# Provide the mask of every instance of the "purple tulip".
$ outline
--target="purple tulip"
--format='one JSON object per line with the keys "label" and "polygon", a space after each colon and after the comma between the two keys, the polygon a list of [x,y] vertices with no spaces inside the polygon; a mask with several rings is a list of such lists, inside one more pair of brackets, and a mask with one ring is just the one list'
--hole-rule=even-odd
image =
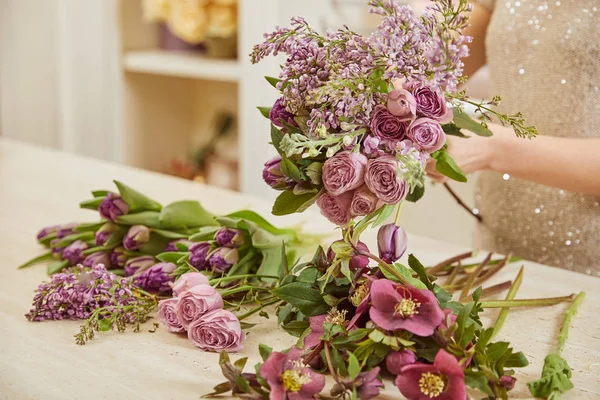
{"label": "purple tulip", "polygon": [[62,254],[63,259],[67,260],[72,265],[76,265],[83,261],[83,257],[82,252],[88,248],[88,245],[84,242],[80,240],[76,240],[65,248]]}
{"label": "purple tulip", "polygon": [[50,248],[54,257],[58,259],[62,259],[62,254],[64,250],[64,247],[59,247],[58,244],[60,241],[60,239],[52,239],[50,243]]}
{"label": "purple tulip", "polygon": [[[363,268],[367,266],[369,262],[369,258],[367,256],[359,255],[353,255],[349,263],[349,270],[355,271]],[[327,252],[327,256],[330,263],[334,260],[336,254],[333,250],[333,244],[329,248]],[[367,245],[359,241],[356,247],[361,251],[369,252]],[[339,240],[333,243],[343,243],[343,240]]]}
{"label": "purple tulip", "polygon": [[284,190],[292,188],[296,184],[291,178],[284,176],[281,170],[281,160],[282,160],[280,156],[275,156],[275,157],[266,162],[264,165],[262,176],[264,181],[272,188],[278,190]]}
{"label": "purple tulip", "polygon": [[169,242],[163,251],[168,252],[178,252],[179,250],[176,245],[179,243],[184,245],[188,247],[188,248],[194,244],[194,242],[192,242],[186,239],[177,239],[179,240],[174,240]]}
{"label": "purple tulip", "polygon": [[130,259],[125,263],[125,267],[124,271],[126,276],[131,276],[139,272],[146,270],[156,264],[156,259],[152,256],[146,255],[144,256],[135,257]]}
{"label": "purple tulip", "polygon": [[37,233],[37,240],[40,240],[49,235],[56,232],[60,229],[60,225],[55,225],[51,226],[45,227]]}
{"label": "purple tulip", "polygon": [[393,224],[388,224],[381,227],[378,232],[378,243],[379,255],[381,259],[388,263],[392,263],[400,259],[407,249],[407,236],[404,230],[400,227]]}
{"label": "purple tulip", "polygon": [[171,275],[175,270],[177,268],[175,264],[166,262],[160,262],[151,267],[135,277],[134,282],[136,285],[149,292],[171,292],[171,287],[169,284],[175,280]]}
{"label": "purple tulip", "polygon": [[244,242],[244,235],[242,231],[238,229],[234,229],[225,227],[221,227],[216,233],[214,238],[219,246],[223,246],[236,248],[242,246]]}
{"label": "purple tulip", "polygon": [[132,225],[123,240],[123,245],[126,250],[133,251],[137,250],[147,243],[150,238],[150,229],[143,225]]}
{"label": "purple tulip", "polygon": [[239,259],[239,255],[237,249],[233,248],[224,247],[220,247],[213,251],[209,256],[209,263],[213,271],[219,273],[224,273],[228,271],[233,265],[237,263]]}
{"label": "purple tulip", "polygon": [[199,270],[204,270],[210,267],[208,260],[208,254],[211,248],[211,244],[208,242],[200,242],[196,243],[189,247],[190,254],[189,257],[189,261],[192,266]]}
{"label": "purple tulip", "polygon": [[60,228],[57,232],[56,236],[59,240],[67,236],[71,235],[75,233],[74,228],[78,225],[74,223],[71,223],[60,226]]}
{"label": "purple tulip", "polygon": [[298,126],[294,120],[294,115],[288,112],[283,102],[283,98],[278,98],[274,104],[269,113],[269,118],[273,124],[279,127],[283,127],[281,120],[283,120],[287,125]]}
{"label": "purple tulip", "polygon": [[95,267],[101,264],[107,269],[111,268],[110,256],[110,252],[100,251],[99,252],[95,252],[87,256],[83,261],[83,265],[87,267]]}
{"label": "purple tulip", "polygon": [[97,246],[103,246],[107,241],[112,234],[116,231],[117,227],[116,225],[110,222],[108,222],[102,226],[95,234],[95,242]]}
{"label": "purple tulip", "polygon": [[125,248],[121,247],[117,247],[115,248],[114,248],[110,255],[110,261],[112,266],[119,267],[124,267],[126,262],[128,258],[126,254],[125,253]]}
{"label": "purple tulip", "polygon": [[98,209],[100,213],[101,217],[109,220],[114,221],[120,216],[129,213],[129,207],[125,201],[119,196],[111,192],[109,192],[101,203]]}

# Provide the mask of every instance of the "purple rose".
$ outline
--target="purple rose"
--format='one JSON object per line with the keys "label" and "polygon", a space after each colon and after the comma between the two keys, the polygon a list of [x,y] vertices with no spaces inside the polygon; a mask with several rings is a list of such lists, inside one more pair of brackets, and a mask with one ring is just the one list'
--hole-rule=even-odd
{"label": "purple rose", "polygon": [[416,115],[416,107],[417,103],[415,97],[408,91],[404,89],[397,89],[390,92],[388,96],[387,108],[390,113],[403,121],[406,121],[414,119]]}
{"label": "purple rose", "polygon": [[341,194],[360,187],[363,183],[364,172],[367,159],[363,154],[347,151],[343,151],[330,158],[323,164],[322,171],[322,180],[325,188],[332,196],[339,196]]}
{"label": "purple rose", "polygon": [[189,325],[195,321],[200,319],[207,313],[213,310],[223,308],[223,301],[221,295],[211,286],[207,284],[201,284],[193,287],[186,291],[179,293],[179,301],[177,305],[176,312],[183,327],[187,329]]}
{"label": "purple rose", "polygon": [[85,257],[83,261],[83,265],[87,267],[94,267],[98,265],[104,265],[106,269],[111,269],[110,256],[110,252],[100,251],[99,252],[95,252]]}
{"label": "purple rose", "polygon": [[447,107],[446,101],[443,95],[438,91],[431,90],[431,87],[423,85],[418,85],[413,87],[412,91],[417,103],[416,106],[417,115],[424,117],[431,118],[443,124],[452,121],[453,117],[453,114],[451,109]]}
{"label": "purple rose", "polygon": [[363,216],[367,215],[371,213],[377,209],[378,202],[378,198],[370,191],[366,185],[364,185],[357,189],[354,193],[350,208],[350,211],[353,216]]}
{"label": "purple rose", "polygon": [[202,270],[206,269],[210,266],[208,260],[208,254],[211,248],[211,244],[208,242],[200,242],[196,243],[189,247],[189,253],[190,251],[189,260],[190,264],[197,269]]}
{"label": "purple rose", "polygon": [[111,222],[108,222],[102,226],[95,234],[95,240],[96,246],[103,246],[107,241],[112,234],[113,233],[117,230],[117,226]]}
{"label": "purple rose", "polygon": [[385,204],[396,204],[403,200],[408,195],[408,186],[399,169],[398,161],[392,156],[382,156],[375,159],[369,160],[365,175],[365,182],[368,188]]}
{"label": "purple rose", "polygon": [[239,254],[237,250],[238,249],[225,247],[221,247],[214,250],[208,257],[209,263],[213,271],[217,273],[225,273],[234,265],[239,261]]}
{"label": "purple rose", "polygon": [[442,148],[446,141],[446,135],[439,123],[432,119],[428,118],[418,118],[410,124],[408,131],[408,136],[419,149],[431,153]]}
{"label": "purple rose", "polygon": [[385,106],[377,105],[371,115],[370,129],[373,134],[381,139],[396,141],[403,140],[406,134],[406,130],[408,126],[408,122],[404,121],[398,117],[392,115]]}
{"label": "purple rose", "polygon": [[158,305],[158,319],[166,326],[168,331],[171,332],[177,333],[186,332],[182,325],[176,312],[176,308],[178,303],[178,298],[168,298],[160,301]]}
{"label": "purple rose", "polygon": [[222,227],[215,234],[214,238],[218,245],[221,246],[233,247],[236,248],[242,246],[244,242],[244,235],[241,230],[232,228]]}
{"label": "purple rose", "polygon": [[101,203],[98,209],[100,213],[101,217],[109,220],[114,221],[120,216],[128,213],[129,207],[121,197],[111,192],[109,192]]}
{"label": "purple rose", "polygon": [[144,271],[155,265],[156,261],[154,257],[149,255],[143,255],[145,256],[140,256],[132,258],[126,261],[124,270],[125,276],[131,276],[137,273],[143,272]]}
{"label": "purple rose", "polygon": [[350,208],[353,196],[353,192],[346,192],[338,196],[333,196],[328,193],[323,193],[316,202],[322,215],[326,217],[329,221],[339,226],[346,226],[351,219]]}
{"label": "purple rose", "polygon": [[296,184],[292,179],[288,177],[283,175],[280,168],[281,164],[281,156],[278,155],[271,159],[265,163],[262,175],[264,181],[272,188],[278,190],[284,190],[292,188]]}
{"label": "purple rose", "polygon": [[245,339],[245,334],[241,328],[240,322],[234,314],[227,310],[221,309],[216,309],[204,315],[200,318],[196,320],[188,326],[188,336],[195,346],[205,351],[222,352],[220,351],[235,352],[241,350],[243,347],[242,343]]}
{"label": "purple rose", "polygon": [[207,277],[201,273],[197,272],[189,272],[181,275],[172,286],[173,294],[175,297],[182,293],[189,290],[194,287],[202,284],[207,285],[210,283]]}
{"label": "purple rose", "polygon": [[129,229],[123,240],[123,245],[126,250],[133,251],[137,250],[147,243],[150,239],[150,229],[143,225],[132,225]]}
{"label": "purple rose", "polygon": [[273,124],[279,127],[284,127],[280,120],[283,120],[287,125],[298,126],[294,120],[294,115],[288,112],[284,104],[283,98],[277,99],[269,113],[269,118]]}
{"label": "purple rose", "polygon": [[80,240],[76,240],[65,248],[62,254],[63,259],[68,260],[71,265],[76,265],[83,261],[84,257],[83,258],[82,252],[88,248],[88,245],[84,242]]}

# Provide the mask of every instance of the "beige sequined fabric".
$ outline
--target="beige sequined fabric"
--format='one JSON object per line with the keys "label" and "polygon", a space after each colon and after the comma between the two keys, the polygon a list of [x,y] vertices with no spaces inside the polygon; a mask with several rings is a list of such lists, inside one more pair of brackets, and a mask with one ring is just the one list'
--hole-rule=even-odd
{"label": "beige sequined fabric", "polygon": [[[584,138],[600,137],[600,0],[573,0],[547,1],[533,0],[505,1],[482,0],[477,1],[493,11],[486,39],[487,58],[491,77],[491,92],[502,96],[501,109],[505,112],[521,111],[529,123],[538,126],[541,135]],[[481,176],[476,194],[476,206],[483,219],[475,238],[479,247],[506,253],[510,252],[527,259],[600,277],[600,198],[573,193],[517,179],[502,173],[485,172]],[[591,175],[588,179],[600,179]]]}

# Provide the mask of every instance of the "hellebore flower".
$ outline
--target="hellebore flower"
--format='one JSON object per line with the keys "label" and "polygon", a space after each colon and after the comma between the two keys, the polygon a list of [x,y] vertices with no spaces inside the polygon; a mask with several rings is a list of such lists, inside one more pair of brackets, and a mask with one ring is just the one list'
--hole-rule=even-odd
{"label": "hellebore flower", "polygon": [[224,247],[220,247],[213,251],[208,257],[210,266],[214,272],[220,273],[224,273],[228,271],[233,265],[237,263],[239,259],[239,255],[237,249],[233,248]]}
{"label": "hellebore flower", "polygon": [[386,367],[389,372],[397,376],[405,366],[413,364],[416,362],[417,358],[414,352],[409,350],[405,350],[401,351],[393,351],[388,354],[385,361]]}
{"label": "hellebore flower", "polygon": [[301,358],[302,352],[299,348],[291,348],[287,354],[279,352],[273,352],[260,368],[260,376],[267,381],[271,389],[270,399],[284,399],[295,400],[312,399],[325,387],[325,377],[312,371],[309,367],[304,364]]}
{"label": "hellebore flower", "polygon": [[425,337],[433,334],[435,329],[442,323],[444,315],[432,291],[422,290],[406,285],[400,285],[386,279],[380,279],[373,282],[371,286],[371,298],[372,306],[369,312],[372,321],[383,329],[393,331],[403,329],[416,335]]}
{"label": "hellebore flower", "polygon": [[71,265],[76,265],[83,261],[84,257],[81,252],[88,248],[88,245],[84,242],[80,240],[77,240],[64,248],[62,255],[63,259],[68,260]]}
{"label": "hellebore flower", "polygon": [[156,264],[135,277],[134,280],[135,284],[145,290],[151,292],[170,292],[171,288],[170,283],[174,280],[171,274],[176,270],[176,265],[172,263],[164,262]]}
{"label": "hellebore flower", "polygon": [[100,213],[101,217],[110,220],[114,222],[119,216],[129,213],[129,207],[121,197],[111,192],[109,192],[101,203],[98,209]]}
{"label": "hellebore flower", "polygon": [[401,372],[397,377],[395,382],[401,393],[410,400],[464,400],[467,398],[464,380],[464,372],[455,357],[448,353],[444,349],[440,349],[437,354],[433,364],[429,364],[417,363],[404,367]]}
{"label": "hellebore flower", "polygon": [[154,265],[157,262],[153,256],[146,255],[144,256],[140,256],[132,258],[126,261],[124,271],[126,276],[131,276],[135,274],[139,271],[140,272],[146,270]]}
{"label": "hellebore flower", "polygon": [[242,231],[238,229],[234,229],[225,227],[221,227],[215,234],[215,240],[219,246],[223,246],[236,248],[242,246],[244,242],[244,235]]}
{"label": "hellebore flower", "polygon": [[347,311],[345,310],[340,311],[334,306],[328,313],[311,317],[309,317],[309,321],[311,332],[304,340],[304,348],[311,348],[319,344],[321,340],[320,337],[325,334],[324,324],[329,323],[345,327],[349,324],[346,318]]}
{"label": "hellebore flower", "polygon": [[208,256],[211,246],[209,242],[198,242],[200,243],[195,243],[189,247],[190,254],[189,257],[189,261],[192,266],[199,270],[203,270],[209,267]]}
{"label": "hellebore flower", "polygon": [[128,231],[123,240],[123,245],[126,250],[133,251],[137,250],[147,243],[150,238],[150,229],[143,225],[132,225]]}
{"label": "hellebore flower", "polygon": [[338,396],[347,391],[351,391],[356,388],[357,398],[361,400],[368,400],[379,396],[380,388],[384,388],[384,384],[377,378],[380,370],[378,366],[369,371],[360,373],[353,381],[343,381],[338,383],[332,388],[331,393],[332,396]]}
{"label": "hellebore flower", "polygon": [[379,255],[381,259],[388,263],[392,263],[400,259],[407,249],[407,236],[405,232],[402,228],[392,223],[391,224],[383,225],[378,232],[378,243]]}

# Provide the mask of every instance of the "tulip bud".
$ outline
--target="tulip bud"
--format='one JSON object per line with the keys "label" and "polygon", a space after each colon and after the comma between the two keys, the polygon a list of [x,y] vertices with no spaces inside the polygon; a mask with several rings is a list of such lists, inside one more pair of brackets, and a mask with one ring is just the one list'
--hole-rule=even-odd
{"label": "tulip bud", "polygon": [[241,230],[224,227],[217,231],[214,238],[219,246],[232,247],[236,248],[241,246],[244,242],[244,235]]}
{"label": "tulip bud", "polygon": [[209,267],[208,256],[211,246],[209,242],[200,242],[196,243],[189,247],[190,254],[189,257],[189,261],[192,266],[199,270],[204,270]]}
{"label": "tulip bud", "polygon": [[407,249],[407,236],[404,230],[400,227],[393,224],[388,224],[381,227],[378,232],[378,241],[379,257],[384,261],[388,263],[392,263],[400,259]]}
{"label": "tulip bud", "polygon": [[239,255],[237,249],[233,248],[224,247],[220,247],[213,251],[209,256],[209,263],[212,268],[214,272],[220,273],[224,273],[228,271],[233,265],[237,263],[239,259]]}
{"label": "tulip bud", "polygon": [[296,184],[293,180],[283,175],[280,168],[281,162],[281,156],[276,156],[270,160],[266,163],[265,163],[262,175],[264,181],[271,187],[277,190],[284,190],[292,188]]}
{"label": "tulip bud", "polygon": [[186,239],[177,239],[179,240],[174,240],[169,242],[163,251],[168,252],[178,252],[179,250],[176,245],[179,243],[184,245],[188,247],[188,248],[194,244],[195,243]]}
{"label": "tulip bud", "polygon": [[91,268],[96,266],[100,264],[104,265],[106,269],[111,269],[110,254],[109,252],[98,251],[100,252],[95,252],[87,256],[83,261],[83,265]]}
{"label": "tulip bud", "polygon": [[95,242],[97,246],[103,246],[107,241],[110,236],[116,231],[117,227],[116,225],[110,222],[108,222],[102,226],[95,234]]}
{"label": "tulip bud", "polygon": [[134,280],[135,284],[145,290],[151,292],[170,292],[171,288],[170,284],[175,280],[171,275],[175,270],[177,268],[175,264],[166,262],[162,262],[154,265],[135,277]]}
{"label": "tulip bud", "polygon": [[71,235],[75,233],[74,228],[78,225],[74,223],[70,223],[68,224],[62,225],[58,231],[56,236],[59,240],[67,236]]}
{"label": "tulip bud", "polygon": [[64,250],[64,247],[59,247],[58,244],[60,241],[60,239],[52,239],[50,243],[50,248],[52,253],[54,257],[58,259],[62,259],[62,254]]}
{"label": "tulip bud", "polygon": [[124,267],[126,262],[128,258],[126,254],[125,253],[125,248],[121,247],[117,247],[115,248],[114,248],[110,255],[110,261],[112,266],[115,267]]}
{"label": "tulip bud", "polygon": [[51,234],[52,233],[57,232],[60,228],[60,226],[58,225],[54,225],[52,226],[44,227],[43,229],[39,231],[37,235],[37,239],[38,241]]}
{"label": "tulip bud", "polygon": [[[367,266],[369,262],[369,257],[362,255],[353,255],[349,263],[349,270],[355,271],[363,268]],[[338,240],[332,244],[329,248],[327,252],[327,256],[330,263],[333,261],[336,255],[333,249],[335,243],[344,243],[344,240]],[[364,243],[359,241],[356,246],[360,251],[364,251],[369,252],[368,247]]]}
{"label": "tulip bud", "polygon": [[505,375],[500,378],[500,385],[505,389],[510,392],[514,387],[516,382],[516,378],[509,376]]}
{"label": "tulip bud", "polygon": [[114,221],[120,216],[128,213],[129,207],[121,197],[111,192],[109,192],[101,203],[98,209],[101,216],[102,217],[109,220]]}
{"label": "tulip bud", "polygon": [[150,238],[150,229],[143,225],[132,225],[123,240],[123,245],[125,249],[130,251],[134,251],[138,249],[148,242]]}
{"label": "tulip bud", "polygon": [[139,272],[146,270],[154,265],[157,262],[153,256],[146,255],[144,256],[140,256],[129,259],[125,264],[125,268],[124,271],[126,276],[131,276]]}
{"label": "tulip bud", "polygon": [[76,240],[65,248],[62,254],[63,259],[69,261],[70,265],[76,265],[83,261],[82,251],[87,249],[88,245],[84,242],[80,240]]}

